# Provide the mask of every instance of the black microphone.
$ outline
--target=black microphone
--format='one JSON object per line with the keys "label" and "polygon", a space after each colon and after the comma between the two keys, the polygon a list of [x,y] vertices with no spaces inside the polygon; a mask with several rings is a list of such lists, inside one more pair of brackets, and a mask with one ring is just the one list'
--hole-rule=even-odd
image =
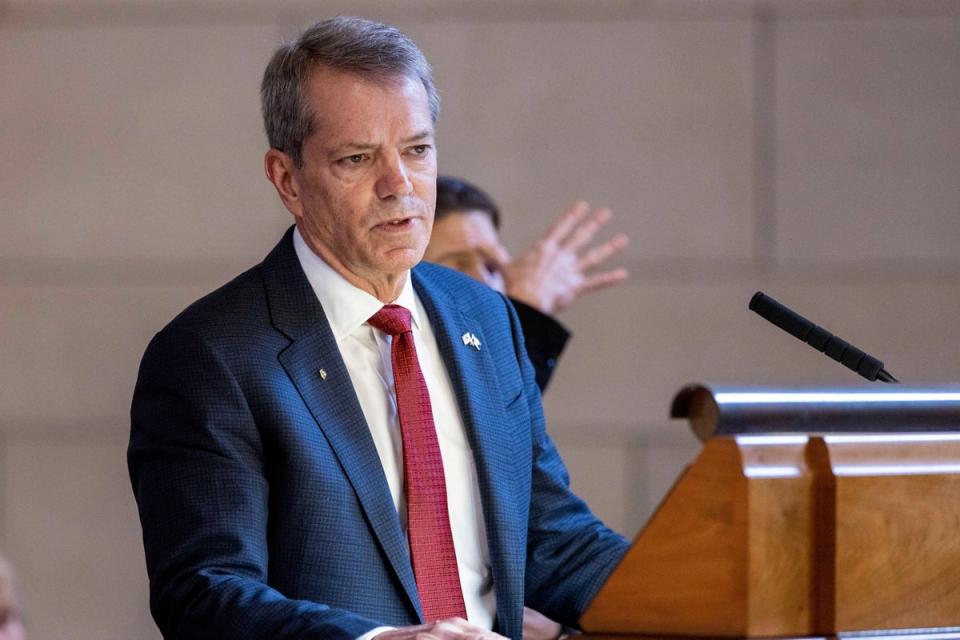
{"label": "black microphone", "polygon": [[748,308],[783,330],[789,333],[869,380],[874,381],[879,380],[889,383],[900,382],[884,369],[884,363],[811,322],[758,290],[750,300]]}

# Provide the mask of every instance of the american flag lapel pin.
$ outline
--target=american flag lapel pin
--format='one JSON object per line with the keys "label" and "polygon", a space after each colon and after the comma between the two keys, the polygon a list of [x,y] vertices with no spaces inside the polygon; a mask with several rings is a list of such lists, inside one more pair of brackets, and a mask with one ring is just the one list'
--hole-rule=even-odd
{"label": "american flag lapel pin", "polygon": [[481,344],[477,337],[473,333],[469,332],[465,332],[461,337],[462,342],[466,346],[471,346],[479,351]]}

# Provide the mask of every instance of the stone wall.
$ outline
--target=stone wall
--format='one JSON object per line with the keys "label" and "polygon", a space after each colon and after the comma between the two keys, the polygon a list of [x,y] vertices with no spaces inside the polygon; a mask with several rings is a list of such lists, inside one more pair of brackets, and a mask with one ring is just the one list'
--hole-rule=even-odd
{"label": "stone wall", "polygon": [[122,640],[159,638],[149,615],[139,527],[124,464],[129,403],[140,355],[151,335],[187,303],[262,258],[291,221],[262,174],[263,137],[257,95],[261,72],[276,41],[315,19],[346,12],[393,22],[414,38],[432,61],[444,104],[439,131],[441,171],[471,178],[494,193],[504,210],[506,244],[518,251],[575,197],[612,207],[633,243],[621,260],[632,272],[629,285],[592,296],[562,318],[576,333],[545,400],[550,428],[571,468],[573,484],[612,526],[633,536],[699,446],[684,424],[667,419],[671,397],[684,383],[698,381],[756,384],[858,384],[857,377],[746,312],[746,302],[760,288],[882,359],[903,382],[957,381],[960,366],[960,3],[919,0],[622,1],[592,0],[326,2],[0,0],[0,547],[19,568],[33,639]]}

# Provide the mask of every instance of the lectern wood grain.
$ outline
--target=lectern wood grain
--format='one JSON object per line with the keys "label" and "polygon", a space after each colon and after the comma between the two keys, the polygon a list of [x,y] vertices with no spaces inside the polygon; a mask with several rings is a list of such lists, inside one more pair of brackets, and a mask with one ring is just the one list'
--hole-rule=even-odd
{"label": "lectern wood grain", "polygon": [[825,436],[836,481],[836,594],[837,628],[848,630],[960,626],[960,437],[900,438],[880,435],[869,439]]}
{"label": "lectern wood grain", "polygon": [[811,478],[804,459],[805,436],[771,442],[752,439],[715,438],[707,443],[697,460],[683,474],[580,622],[590,632],[729,636],[807,634],[811,631],[809,554]]}
{"label": "lectern wood grain", "polygon": [[678,481],[580,621],[591,635],[723,637],[783,637],[828,636],[852,632],[960,627],[960,434],[740,436],[712,438]]}

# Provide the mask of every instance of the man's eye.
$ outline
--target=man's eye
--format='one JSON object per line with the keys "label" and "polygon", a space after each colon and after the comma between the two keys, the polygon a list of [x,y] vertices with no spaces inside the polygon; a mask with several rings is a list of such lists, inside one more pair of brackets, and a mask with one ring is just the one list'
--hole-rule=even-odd
{"label": "man's eye", "polygon": [[345,164],[355,165],[360,164],[365,160],[365,154],[352,154],[354,155],[347,156],[340,160]]}
{"label": "man's eye", "polygon": [[412,149],[413,153],[418,156],[423,155],[429,150],[430,146],[425,144],[423,145],[415,145]]}

